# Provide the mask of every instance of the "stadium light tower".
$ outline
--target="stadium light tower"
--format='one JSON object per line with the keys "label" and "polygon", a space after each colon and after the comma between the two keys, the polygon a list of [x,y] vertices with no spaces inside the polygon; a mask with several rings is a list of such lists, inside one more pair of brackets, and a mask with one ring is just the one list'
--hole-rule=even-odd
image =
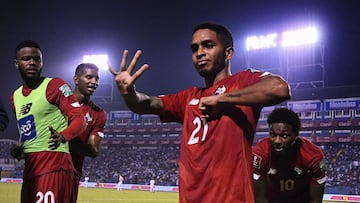
{"label": "stadium light tower", "polygon": [[283,76],[290,84],[293,90],[300,87],[309,88],[323,88],[325,85],[324,49],[322,43],[321,45],[320,35],[317,27],[312,25],[306,26],[297,29],[280,32],[271,32],[267,34],[252,36],[246,38],[246,51],[245,53],[247,68],[253,68],[272,72]]}
{"label": "stadium light tower", "polygon": [[108,55],[104,54],[99,54],[97,55],[84,55],[83,58],[83,63],[92,63],[98,66],[100,70],[99,73],[100,77],[98,89],[92,97],[93,100],[97,100],[97,102],[109,103],[113,102],[113,96],[114,84],[112,75],[109,73],[108,68]]}
{"label": "stadium light tower", "polygon": [[318,42],[318,32],[316,27],[315,26],[312,26],[300,29],[283,32],[282,37],[282,47],[297,46],[299,46],[309,44],[314,44]]}
{"label": "stadium light tower", "polygon": [[99,67],[99,68],[103,70],[107,70],[108,68],[108,55],[104,54],[99,54],[101,55],[84,55],[83,58],[83,63],[93,63]]}

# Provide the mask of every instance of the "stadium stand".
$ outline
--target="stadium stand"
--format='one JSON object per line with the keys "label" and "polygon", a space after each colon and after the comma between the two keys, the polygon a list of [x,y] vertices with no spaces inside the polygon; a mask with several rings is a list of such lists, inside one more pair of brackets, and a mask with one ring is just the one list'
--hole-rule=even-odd
{"label": "stadium stand", "polygon": [[[125,179],[123,183],[132,184],[147,184],[151,178],[156,179],[157,185],[172,186],[177,186],[179,149],[181,133],[181,125],[176,123],[161,123],[157,116],[149,115],[138,115],[124,110],[122,111],[109,111],[106,130],[99,156],[94,159],[86,158],[84,165],[84,177],[89,175],[90,181],[116,183],[120,172]],[[344,98],[317,100],[291,101],[281,105],[264,108],[260,117],[254,143],[260,139],[267,136],[267,129],[266,119],[268,114],[275,108],[285,106],[297,112],[303,121],[301,135],[311,140],[323,149],[326,157],[327,173],[326,193],[337,194],[360,195],[360,98]],[[18,162],[10,157],[9,148],[16,141],[10,140],[0,140],[0,166],[3,170],[2,177],[21,178],[23,166],[23,162]]]}

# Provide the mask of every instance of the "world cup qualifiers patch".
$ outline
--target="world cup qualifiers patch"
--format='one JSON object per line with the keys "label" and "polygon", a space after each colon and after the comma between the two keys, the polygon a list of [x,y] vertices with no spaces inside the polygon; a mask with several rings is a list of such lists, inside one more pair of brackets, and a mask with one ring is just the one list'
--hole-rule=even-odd
{"label": "world cup qualifiers patch", "polygon": [[66,98],[67,97],[73,94],[72,93],[70,86],[69,88],[69,85],[65,84],[64,84],[58,89],[63,93],[63,94]]}
{"label": "world cup qualifiers patch", "polygon": [[259,156],[255,154],[253,154],[253,164],[254,168],[259,169],[260,169],[262,158]]}

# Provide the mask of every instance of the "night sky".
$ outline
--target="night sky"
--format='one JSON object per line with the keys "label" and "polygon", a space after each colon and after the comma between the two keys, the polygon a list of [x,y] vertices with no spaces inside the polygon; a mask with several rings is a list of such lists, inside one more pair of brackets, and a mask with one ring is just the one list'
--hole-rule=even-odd
{"label": "night sky", "polygon": [[[360,9],[356,0],[320,1],[232,1],[226,0],[212,1],[196,0],[198,1],[133,0],[51,1],[3,1],[0,10],[1,55],[0,62],[4,73],[0,75],[1,83],[1,97],[8,108],[8,112],[11,118],[11,125],[5,132],[0,134],[2,138],[17,139],[18,135],[15,129],[15,122],[9,102],[10,95],[21,83],[19,75],[13,64],[15,46],[22,40],[31,39],[39,42],[42,47],[44,64],[43,75],[54,77],[61,77],[72,85],[72,78],[75,67],[81,62],[83,54],[109,54],[110,63],[118,68],[123,49],[128,49],[132,55],[137,49],[143,50],[143,55],[139,64],[148,63],[151,68],[137,81],[137,89],[150,94],[162,94],[171,93],[192,86],[203,86],[203,81],[194,69],[191,60],[190,42],[193,28],[200,23],[209,22],[224,24],[232,31],[235,44],[235,55],[232,61],[232,72],[234,73],[245,69],[244,49],[245,37],[252,35],[257,35],[283,31],[295,24],[314,22],[321,27],[323,33],[322,40],[325,50],[326,86],[337,86],[360,85],[359,73],[360,63]],[[100,76],[105,80],[108,73],[104,72]],[[100,84],[109,82],[100,79]]]}

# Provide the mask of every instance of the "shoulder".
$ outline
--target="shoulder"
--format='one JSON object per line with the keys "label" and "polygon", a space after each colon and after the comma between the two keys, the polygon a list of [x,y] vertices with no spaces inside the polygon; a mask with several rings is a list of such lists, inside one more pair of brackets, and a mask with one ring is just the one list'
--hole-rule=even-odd
{"label": "shoulder", "polygon": [[62,79],[57,77],[55,78],[47,78],[50,79],[48,86],[48,90],[59,90],[65,95],[71,95],[72,93],[71,87]]}
{"label": "shoulder", "polygon": [[268,151],[270,148],[271,147],[269,141],[269,137],[268,139],[267,137],[262,139],[253,147],[253,151],[255,152],[259,152]]}
{"label": "shoulder", "polygon": [[271,153],[271,147],[268,138],[265,138],[263,139],[253,147],[253,165],[255,169],[259,169],[265,167],[270,159]]}
{"label": "shoulder", "polygon": [[100,113],[105,113],[104,109],[103,109],[92,101],[90,100],[87,105],[92,109],[95,111],[99,112]]}
{"label": "shoulder", "polygon": [[302,137],[299,137],[301,143],[300,144],[300,153],[303,157],[304,158],[309,160],[318,159],[323,159],[324,157],[323,150],[322,152],[321,148],[316,145],[306,138]]}

